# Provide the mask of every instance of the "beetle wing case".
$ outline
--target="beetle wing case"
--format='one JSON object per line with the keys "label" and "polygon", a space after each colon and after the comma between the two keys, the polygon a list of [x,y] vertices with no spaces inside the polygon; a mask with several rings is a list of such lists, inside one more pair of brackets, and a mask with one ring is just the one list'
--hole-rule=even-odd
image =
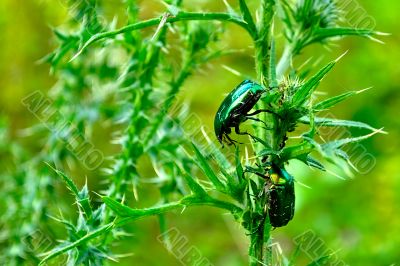
{"label": "beetle wing case", "polygon": [[286,182],[282,184],[272,184],[269,190],[268,211],[270,223],[273,227],[281,227],[287,225],[289,221],[293,219],[295,207],[295,193],[293,177],[288,174],[284,169],[280,169],[279,176],[284,178]]}

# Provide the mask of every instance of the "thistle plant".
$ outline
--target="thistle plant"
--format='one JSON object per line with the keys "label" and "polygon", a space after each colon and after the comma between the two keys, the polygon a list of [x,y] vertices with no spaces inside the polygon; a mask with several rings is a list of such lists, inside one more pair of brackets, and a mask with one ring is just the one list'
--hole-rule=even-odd
{"label": "thistle plant", "polygon": [[[231,214],[244,229],[249,238],[249,265],[294,265],[295,259],[274,261],[271,252],[271,213],[277,211],[271,200],[275,177],[290,176],[296,181],[296,174],[286,172],[285,167],[293,160],[299,160],[309,166],[324,171],[332,164],[350,174],[353,166],[343,146],[361,141],[383,131],[361,122],[327,118],[322,115],[332,107],[363,91],[352,91],[323,100],[316,100],[315,93],[322,80],[339,61],[341,55],[316,71],[312,62],[298,66],[294,60],[308,45],[328,45],[339,38],[354,35],[375,40],[381,33],[368,29],[340,27],[341,14],[334,0],[259,0],[254,10],[248,7],[250,1],[240,0],[232,6],[225,2],[226,10],[219,12],[185,11],[190,3],[179,0],[163,1],[166,10],[160,16],[145,20],[140,20],[140,5],[134,0],[124,0],[126,25],[121,27],[103,18],[101,3],[94,0],[71,4],[71,20],[66,28],[53,30],[60,46],[43,60],[49,63],[59,81],[51,91],[49,97],[61,116],[48,116],[42,123],[26,130],[25,134],[42,136],[46,140],[40,153],[29,165],[51,184],[58,183],[49,175],[58,176],[72,193],[78,210],[78,218],[74,223],[56,213],[45,213],[56,222],[65,225],[66,233],[62,242],[46,252],[29,254],[40,265],[65,257],[70,265],[100,265],[115,257],[110,248],[123,234],[127,224],[134,226],[133,221],[157,215],[165,243],[169,243],[166,213],[196,206],[211,206]],[[238,144],[222,148],[215,136],[205,136],[205,143],[187,133],[185,126],[189,111],[181,106],[177,96],[188,78],[220,57],[236,55],[237,51],[227,50],[222,40],[225,28],[231,22],[252,39],[255,64],[254,75],[250,78],[265,90],[253,110],[269,110],[257,115],[258,121],[251,121],[252,129],[248,145]],[[118,153],[104,147],[105,160],[98,165],[102,172],[91,169],[85,171],[102,179],[106,188],[92,195],[87,184],[80,186],[74,180],[84,177],[84,163],[76,157],[76,151],[69,141],[73,135],[102,147],[96,134],[100,125],[106,127],[104,134],[113,138],[113,143],[119,145]],[[367,134],[343,139],[319,141],[320,130],[324,127],[346,127],[364,129]],[[157,204],[144,208],[135,208],[142,186],[154,186],[159,189],[160,197]],[[157,175],[148,183],[139,172],[142,157],[148,157]],[[54,190],[41,191],[41,200],[54,197]],[[27,259],[27,251],[15,255],[10,253],[9,259]],[[42,221],[32,220],[32,227],[47,227]],[[273,28],[282,27],[284,35],[281,39]],[[309,264],[330,260],[328,256]],[[30,211],[34,213],[44,212],[43,208]],[[66,128],[59,123],[71,125]],[[227,94],[233,88],[226,88]]]}

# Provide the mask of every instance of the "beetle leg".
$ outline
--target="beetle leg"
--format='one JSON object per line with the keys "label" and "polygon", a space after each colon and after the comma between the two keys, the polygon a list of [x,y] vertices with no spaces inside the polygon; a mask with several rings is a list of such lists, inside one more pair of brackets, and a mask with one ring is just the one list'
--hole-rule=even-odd
{"label": "beetle leg", "polygon": [[264,129],[270,130],[274,128],[269,128],[267,124],[263,121],[262,120],[257,118],[251,117],[246,116],[247,121],[248,120],[251,120],[263,123],[264,124],[266,128]]}
{"label": "beetle leg", "polygon": [[247,135],[251,137],[254,141],[258,141],[254,138],[254,136],[247,132],[241,132],[238,124],[237,126],[236,124],[235,129],[235,133],[239,135]]}
{"label": "beetle leg", "polygon": [[245,132],[241,132],[239,126],[240,125],[235,125],[235,133],[241,135],[247,135],[250,133]]}
{"label": "beetle leg", "polygon": [[237,130],[235,127],[235,132],[240,135],[246,135],[250,136],[253,140],[254,142],[258,142],[257,138],[255,137],[251,134],[247,132],[241,132],[238,126],[237,125]]}
{"label": "beetle leg", "polygon": [[[236,134],[241,135],[249,135],[250,137],[254,137],[249,133],[240,131],[239,125],[237,125],[236,124],[235,129]],[[247,117],[246,118],[247,120]]]}
{"label": "beetle leg", "polygon": [[229,135],[226,134],[224,135],[226,139],[225,139],[228,143],[228,145],[233,145],[231,144],[235,145],[235,141],[230,138]]}
{"label": "beetle leg", "polygon": [[283,118],[278,114],[270,110],[266,109],[259,109],[261,110],[257,110],[252,113],[245,115],[248,116],[252,116],[258,114],[262,112],[266,112],[277,116],[281,119]]}
{"label": "beetle leg", "polygon": [[258,170],[249,166],[246,166],[244,170],[243,174],[246,173],[251,173],[256,175],[264,179],[267,177],[261,173],[257,171]]}
{"label": "beetle leg", "polygon": [[236,143],[242,144],[244,143],[241,143],[232,139],[233,138],[230,138],[228,134],[223,135],[226,137],[228,144],[229,145],[234,145],[236,148]]}

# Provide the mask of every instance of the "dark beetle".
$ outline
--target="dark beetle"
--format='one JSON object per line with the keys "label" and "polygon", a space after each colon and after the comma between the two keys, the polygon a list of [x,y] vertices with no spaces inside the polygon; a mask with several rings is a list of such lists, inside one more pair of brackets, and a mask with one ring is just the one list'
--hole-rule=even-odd
{"label": "dark beetle", "polygon": [[245,80],[237,86],[232,92],[228,94],[217,111],[214,122],[214,128],[216,136],[221,144],[225,141],[229,144],[233,144],[235,142],[228,136],[231,132],[231,128],[235,128],[235,132],[242,135],[247,133],[240,132],[239,124],[249,119],[257,121],[261,121],[260,119],[249,117],[266,110],[259,110],[249,114],[248,113],[255,105],[262,95],[266,90],[261,85],[249,80]]}
{"label": "dark beetle", "polygon": [[282,168],[273,169],[272,167],[270,174],[269,174],[271,182],[268,192],[269,197],[268,204],[268,211],[270,223],[273,227],[281,227],[286,225],[292,219],[294,215],[295,203],[295,199],[294,180],[292,176]]}

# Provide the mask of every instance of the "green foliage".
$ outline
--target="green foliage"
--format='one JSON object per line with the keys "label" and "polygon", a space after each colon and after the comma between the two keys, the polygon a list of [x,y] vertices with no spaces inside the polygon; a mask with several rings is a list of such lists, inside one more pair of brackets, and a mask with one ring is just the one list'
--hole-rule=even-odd
{"label": "green foliage", "polygon": [[[166,13],[150,20],[139,20],[139,5],[134,1],[125,1],[127,25],[117,29],[114,23],[101,19],[101,1],[84,1],[71,7],[69,30],[53,29],[59,45],[44,61],[49,62],[58,82],[49,94],[49,99],[58,113],[41,119],[42,123],[27,130],[28,135],[44,137],[43,149],[38,155],[33,156],[8,140],[6,126],[0,127],[1,146],[0,151],[15,158],[14,168],[4,175],[20,179],[37,179],[46,184],[25,188],[25,195],[18,200],[10,199],[8,192],[4,191],[6,202],[12,206],[2,219],[7,221],[18,215],[20,207],[32,216],[16,218],[30,229],[40,228],[42,221],[35,216],[54,215],[44,209],[44,201],[55,194],[49,187],[59,182],[50,177],[56,175],[72,193],[79,215],[73,223],[61,215],[53,220],[65,228],[64,240],[45,253],[30,252],[27,247],[17,241],[19,224],[8,224],[3,233],[11,239],[7,245],[15,249],[6,250],[3,256],[17,264],[29,255],[42,265],[57,257],[65,256],[70,265],[100,265],[118,256],[112,252],[110,247],[125,235],[124,226],[129,222],[151,216],[158,216],[161,230],[168,228],[164,214],[172,211],[197,206],[209,206],[228,211],[250,236],[249,259],[251,265],[271,264],[270,249],[265,247],[271,242],[270,234],[271,228],[266,211],[268,202],[265,177],[268,164],[284,167],[292,160],[298,160],[309,166],[325,171],[329,162],[348,171],[351,162],[343,147],[384,132],[361,122],[326,118],[315,114],[325,111],[359,92],[350,92],[314,103],[315,92],[324,77],[332,70],[338,59],[329,63],[305,80],[292,61],[304,48],[314,43],[328,43],[334,37],[353,35],[371,37],[378,34],[368,29],[343,28],[338,25],[340,15],[333,1],[320,0],[278,1],[260,1],[259,15],[255,16],[244,0],[239,0],[237,6],[228,8],[226,12],[186,12],[184,2],[166,0]],[[256,143],[251,148],[255,158],[244,156],[244,148],[238,146],[235,151],[222,150],[211,141],[205,147],[184,130],[188,111],[178,104],[177,96],[184,86],[186,80],[214,59],[229,54],[221,40],[227,23],[234,23],[248,33],[254,44],[255,65],[258,82],[270,90],[260,102],[261,107],[269,107],[272,113],[264,116],[263,121],[272,127],[267,129],[254,125]],[[107,189],[101,192],[100,203],[91,199],[87,183],[79,189],[67,168],[89,168],[79,157],[69,141],[83,139],[91,143],[102,125],[120,148],[99,164],[105,172],[100,178],[107,183]],[[316,139],[321,127],[349,127],[367,130],[368,134],[320,143]],[[128,207],[139,199],[137,191],[146,185],[153,186],[161,193],[157,204],[148,208]],[[283,54],[279,58],[276,53],[278,45],[272,29],[273,23],[281,23],[284,28],[286,44]],[[148,182],[139,169],[143,158],[149,159],[158,177]],[[294,132],[301,138],[300,142],[287,144],[288,136]],[[318,265],[327,259],[323,256],[309,265]],[[26,165],[15,167],[28,157],[32,157]],[[297,130],[298,124],[307,125],[307,130]]]}

